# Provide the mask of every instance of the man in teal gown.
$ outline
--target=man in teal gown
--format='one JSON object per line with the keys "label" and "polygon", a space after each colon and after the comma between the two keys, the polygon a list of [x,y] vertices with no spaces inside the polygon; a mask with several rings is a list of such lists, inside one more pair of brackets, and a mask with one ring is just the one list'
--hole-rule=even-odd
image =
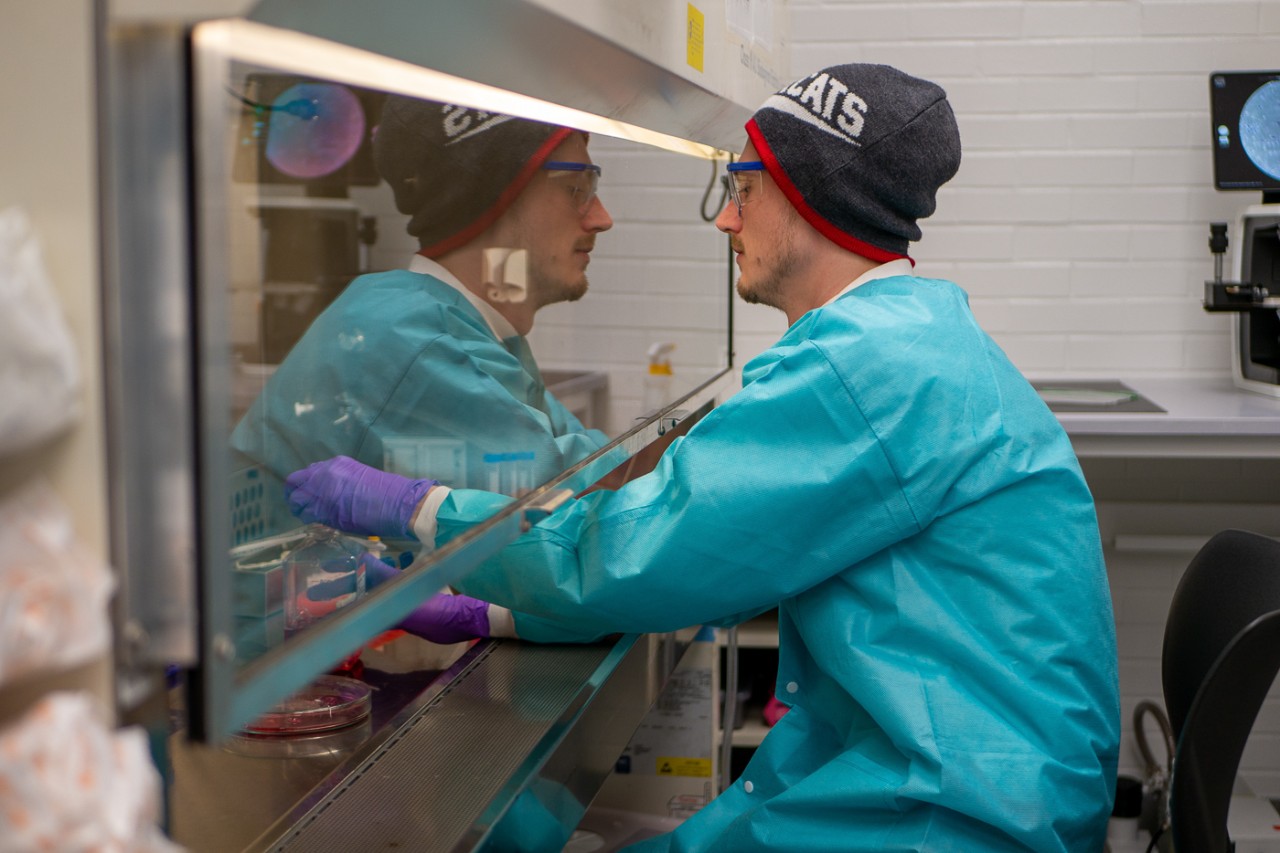
{"label": "man in teal gown", "polygon": [[[748,141],[731,175],[734,199],[716,220],[735,250],[743,298],[782,309],[791,325],[777,344],[744,366],[743,387],[672,444],[650,475],[573,499],[459,584],[468,594],[512,608],[520,637],[554,642],[569,625],[576,632],[659,632],[702,623],[730,624],[777,606],[779,614],[778,698],[790,706],[733,786],[671,833],[636,845],[638,851],[927,851],[1085,853],[1101,850],[1113,801],[1119,742],[1119,708],[1114,623],[1093,501],[1067,437],[1045,404],[976,321],[956,284],[919,275],[907,253],[940,188],[960,167],[958,124],[941,88],[886,66],[839,65],[801,79],[770,97],[747,125]],[[398,478],[338,458],[310,466],[288,478],[291,508],[304,518],[332,519],[339,503],[358,525],[412,524],[420,535],[446,539],[488,517],[509,501],[500,495]],[[406,494],[393,512],[351,497],[370,494]]]}

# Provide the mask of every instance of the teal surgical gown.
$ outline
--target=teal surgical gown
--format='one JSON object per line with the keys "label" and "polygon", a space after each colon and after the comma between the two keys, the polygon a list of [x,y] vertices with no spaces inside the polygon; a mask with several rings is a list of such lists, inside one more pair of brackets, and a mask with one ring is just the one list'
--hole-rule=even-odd
{"label": "teal surgical gown", "polygon": [[[1092,500],[1066,435],[1042,401],[970,314],[964,292],[949,282],[900,276],[871,281],[797,320],[776,345],[745,366],[742,389],[669,447],[656,470],[613,492],[596,491],[569,503],[458,584],[466,593],[513,608],[522,638],[558,640],[557,622],[604,632],[658,632],[701,623],[726,624],[779,607],[778,697],[792,708],[772,729],[736,784],[671,833],[635,846],[642,851],[1034,851],[1038,853],[1094,853],[1102,848],[1113,799],[1119,743],[1119,705],[1113,616]],[[482,492],[455,489],[435,517],[445,538],[490,515],[505,499]]]}
{"label": "teal surgical gown", "polygon": [[429,274],[400,270],[357,277],[309,328],[275,372],[232,435],[232,445],[280,479],[310,463],[340,455],[410,476],[430,476],[451,486],[488,488],[496,454],[521,454],[527,486],[537,485],[595,452],[609,440],[600,430],[588,430],[547,390],[526,341],[517,335],[500,341],[478,311],[457,289]]}

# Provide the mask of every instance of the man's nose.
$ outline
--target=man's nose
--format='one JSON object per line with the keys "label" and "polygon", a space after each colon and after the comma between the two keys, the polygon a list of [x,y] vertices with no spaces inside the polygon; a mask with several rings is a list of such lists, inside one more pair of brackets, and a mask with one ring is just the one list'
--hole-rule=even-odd
{"label": "man's nose", "polygon": [[740,214],[735,203],[730,199],[715,220],[715,225],[717,229],[725,233],[737,233],[741,228],[742,222]]}
{"label": "man's nose", "polygon": [[583,226],[586,230],[596,233],[606,231],[612,228],[614,223],[601,198],[596,195],[583,218]]}

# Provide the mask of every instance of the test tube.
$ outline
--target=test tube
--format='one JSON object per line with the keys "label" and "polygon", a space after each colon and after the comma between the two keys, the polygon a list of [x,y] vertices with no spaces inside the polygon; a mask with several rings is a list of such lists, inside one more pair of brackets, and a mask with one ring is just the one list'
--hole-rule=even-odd
{"label": "test tube", "polygon": [[535,453],[528,451],[496,453],[484,453],[483,460],[485,464],[487,487],[490,491],[513,497],[518,497],[533,489],[533,478]]}

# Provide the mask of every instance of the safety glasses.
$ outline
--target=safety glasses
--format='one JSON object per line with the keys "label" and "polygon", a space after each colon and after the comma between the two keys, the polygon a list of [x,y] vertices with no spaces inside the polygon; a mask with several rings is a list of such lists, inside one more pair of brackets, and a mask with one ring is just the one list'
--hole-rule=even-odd
{"label": "safety glasses", "polygon": [[753,197],[758,197],[763,188],[763,176],[764,164],[760,161],[743,161],[728,164],[727,169],[729,173],[727,183],[730,196],[736,206],[738,214],[741,217],[742,209]]}
{"label": "safety glasses", "polygon": [[549,178],[559,184],[563,184],[569,192],[579,215],[585,215],[596,197],[602,169],[599,165],[579,162],[561,161],[547,161],[541,168],[549,173]]}

